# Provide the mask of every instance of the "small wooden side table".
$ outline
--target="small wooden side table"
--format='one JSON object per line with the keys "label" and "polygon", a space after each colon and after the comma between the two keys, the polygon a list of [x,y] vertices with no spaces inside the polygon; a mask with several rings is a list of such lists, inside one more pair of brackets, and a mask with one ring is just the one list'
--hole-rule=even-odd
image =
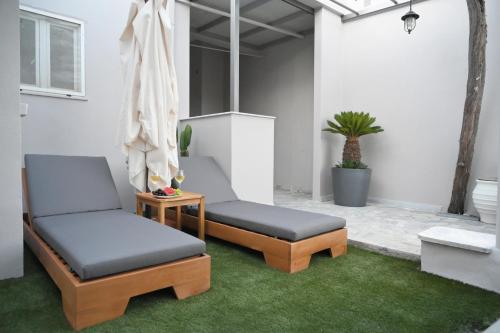
{"label": "small wooden side table", "polygon": [[205,239],[205,200],[203,195],[201,194],[189,192],[183,192],[180,196],[172,198],[165,198],[163,199],[157,198],[151,193],[140,192],[136,194],[136,214],[142,216],[143,216],[143,205],[147,205],[156,208],[158,211],[158,222],[165,225],[165,209],[175,207],[176,209],[176,227],[180,230],[182,226],[181,211],[182,206],[193,205],[198,205],[198,237],[203,240]]}

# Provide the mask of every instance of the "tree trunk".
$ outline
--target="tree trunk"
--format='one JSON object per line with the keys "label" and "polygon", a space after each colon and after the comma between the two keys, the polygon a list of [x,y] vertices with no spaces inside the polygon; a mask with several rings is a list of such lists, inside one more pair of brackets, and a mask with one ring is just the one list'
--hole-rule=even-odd
{"label": "tree trunk", "polygon": [[450,204],[448,208],[448,213],[460,214],[464,213],[467,190],[474,150],[474,146],[477,133],[485,80],[485,58],[487,31],[485,11],[485,0],[467,0],[470,30],[469,35],[468,73],[467,88],[460,141],[459,152],[456,168]]}
{"label": "tree trunk", "polygon": [[357,137],[347,137],[346,140],[343,151],[343,161],[353,161],[360,162],[361,160],[361,153],[360,149],[359,138]]}

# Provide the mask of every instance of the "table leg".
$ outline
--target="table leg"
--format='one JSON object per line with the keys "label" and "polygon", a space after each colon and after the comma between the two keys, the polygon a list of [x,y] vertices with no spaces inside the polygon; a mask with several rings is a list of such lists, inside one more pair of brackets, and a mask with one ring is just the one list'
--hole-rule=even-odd
{"label": "table leg", "polygon": [[198,229],[199,238],[202,240],[206,239],[205,238],[205,199],[203,198],[201,198],[198,207],[198,214],[199,224]]}
{"label": "table leg", "polygon": [[176,225],[177,229],[181,230],[181,206],[176,206]]}
{"label": "table leg", "polygon": [[165,225],[165,207],[163,205],[159,205],[158,210],[158,220],[160,224]]}
{"label": "table leg", "polygon": [[140,216],[143,216],[143,205],[141,201],[139,200],[137,200],[136,203],[136,214]]}

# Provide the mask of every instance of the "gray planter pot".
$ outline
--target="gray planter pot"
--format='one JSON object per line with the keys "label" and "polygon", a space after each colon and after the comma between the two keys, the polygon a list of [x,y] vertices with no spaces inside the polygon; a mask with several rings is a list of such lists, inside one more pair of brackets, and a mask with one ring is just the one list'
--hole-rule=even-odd
{"label": "gray planter pot", "polygon": [[334,200],[335,204],[343,206],[356,207],[362,207],[366,205],[371,175],[371,169],[351,169],[332,167],[332,177]]}

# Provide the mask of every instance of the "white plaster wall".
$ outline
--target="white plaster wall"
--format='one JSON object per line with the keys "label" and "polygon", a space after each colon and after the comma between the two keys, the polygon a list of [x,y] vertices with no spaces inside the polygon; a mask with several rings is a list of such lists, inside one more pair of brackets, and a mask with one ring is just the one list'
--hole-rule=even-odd
{"label": "white plaster wall", "polygon": [[23,276],[23,239],[21,177],[21,130],[19,108],[19,84],[20,70],[18,4],[17,0],[11,1],[0,1],[0,44],[2,48],[0,56],[0,153],[2,157],[0,165],[0,182],[1,186],[0,197],[0,279]]}
{"label": "white plaster wall", "polygon": [[192,47],[190,51],[190,61],[189,65],[190,75],[190,90],[189,94],[190,98],[190,107],[188,115],[182,118],[194,117],[202,115],[202,94],[201,85],[202,81],[201,58],[202,54],[200,49]]}
{"label": "white plaster wall", "polygon": [[229,54],[212,50],[201,49],[192,47],[191,50],[191,89],[193,89],[190,94],[191,102],[192,106],[190,112],[190,116],[206,115],[211,114],[225,112],[229,110]]}
{"label": "white plaster wall", "polygon": [[315,12],[314,73],[314,110],[312,139],[313,143],[313,200],[331,200],[332,196],[331,173],[331,166],[340,159],[343,140],[337,136],[333,136],[326,132],[321,131],[325,126],[327,119],[331,118],[333,114],[341,110],[343,86],[342,75],[342,33],[344,28],[339,17],[326,9],[321,9]]}
{"label": "white plaster wall", "polygon": [[222,115],[221,116],[201,117],[190,118],[181,120],[180,124],[183,129],[189,123],[193,129],[191,143],[189,149],[190,156],[213,156],[214,158],[220,165],[228,179],[231,180],[231,117]]}
{"label": "white plaster wall", "polygon": [[[135,197],[133,188],[129,185],[125,158],[115,144],[116,125],[122,99],[122,76],[118,41],[127,20],[130,1],[113,0],[104,2],[95,0],[70,2],[62,0],[23,0],[22,4],[67,16],[78,18],[85,22],[86,85],[87,100],[83,101],[27,95],[22,95],[21,100],[29,105],[29,115],[22,120],[23,142],[23,153],[65,154],[70,155],[95,155],[106,156],[119,192],[122,204],[129,211],[135,210]],[[189,108],[189,7],[177,4],[175,8],[175,37],[174,54],[179,86],[180,102],[180,117],[187,116]]]}
{"label": "white plaster wall", "polygon": [[183,128],[187,123],[193,127],[193,133],[190,148],[190,156],[213,156],[231,182],[233,188],[240,199],[250,201],[268,204],[273,204],[273,192],[274,146],[273,142],[274,134],[274,118],[233,112],[214,114],[180,120]]}
{"label": "white plaster wall", "polygon": [[[370,197],[442,206],[445,210],[449,202],[458,150],[467,75],[468,31],[468,15],[465,1],[447,0],[434,0],[416,4],[414,8],[421,16],[417,23],[416,30],[409,36],[404,32],[400,18],[408,8],[403,8],[343,25],[344,36],[342,65],[343,91],[341,108],[332,110],[332,114],[341,110],[354,110],[370,112],[385,129],[383,133],[361,139],[364,160],[373,170]],[[490,21],[489,56],[486,89],[469,189],[470,194],[476,177],[490,177],[496,174],[498,162],[498,140],[499,125],[498,94],[490,91],[499,89],[498,60],[500,54],[494,40],[495,19]],[[492,9],[490,4],[489,13],[498,19],[498,9]],[[442,21],[447,13],[453,13],[453,19]],[[339,151],[343,142],[337,142],[332,148]]]}
{"label": "white plaster wall", "polygon": [[202,73],[201,78],[201,95],[202,99],[201,104],[201,114],[204,115],[225,112],[229,110],[229,54],[210,50],[201,50],[201,69]]}
{"label": "white plaster wall", "polygon": [[134,189],[128,184],[128,176],[124,157],[115,145],[116,125],[122,98],[122,76],[118,40],[128,18],[129,2],[116,0],[103,2],[94,0],[82,2],[69,2],[61,0],[23,0],[22,4],[83,20],[85,24],[86,94],[86,101],[26,95],[21,96],[22,101],[29,105],[29,115],[22,120],[23,142],[23,153],[59,154],[68,155],[91,155],[106,156],[119,192],[122,203],[126,209],[133,210],[135,206]]}
{"label": "white plaster wall", "polygon": [[[486,6],[488,30],[488,40],[486,54],[487,68],[487,72],[483,104],[483,108],[492,114],[500,115],[500,96],[499,92],[500,84],[500,63],[498,60],[500,57],[500,1],[487,1]],[[497,217],[497,248],[500,249],[500,195],[498,196]],[[496,152],[500,157],[500,135],[498,135],[500,125],[500,121],[497,117],[497,122],[490,125],[496,130],[497,136],[496,140],[497,146]],[[497,163],[497,176],[500,180],[500,163]],[[500,184],[499,186],[499,194],[500,192]],[[495,146],[494,141],[492,146]]]}
{"label": "white plaster wall", "polygon": [[240,108],[241,112],[262,114],[276,117],[275,128],[274,182],[276,186],[288,189],[306,192],[312,192],[312,148],[313,106],[314,62],[314,37],[311,35],[301,40],[295,40],[267,49],[262,58],[250,57],[240,57]]}
{"label": "white plaster wall", "polygon": [[274,204],[274,183],[273,179],[274,173],[274,119],[261,117],[250,116],[239,114],[232,114],[231,141],[231,155],[232,159],[231,172],[232,186],[239,198],[242,200],[257,202],[265,204]]}

